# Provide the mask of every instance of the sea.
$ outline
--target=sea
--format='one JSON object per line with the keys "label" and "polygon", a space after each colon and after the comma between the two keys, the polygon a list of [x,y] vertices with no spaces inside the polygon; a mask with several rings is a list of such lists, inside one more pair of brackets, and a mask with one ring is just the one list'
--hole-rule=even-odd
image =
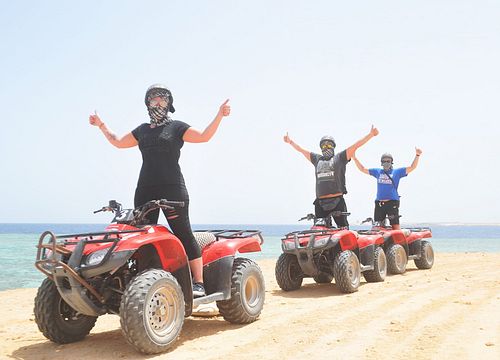
{"label": "sea", "polygon": [[[9,289],[26,288],[37,288],[45,277],[34,266],[38,240],[41,233],[47,230],[60,234],[80,233],[98,231],[102,231],[106,225],[102,224],[29,224],[14,223],[10,224],[0,224],[0,291]],[[435,252],[457,252],[461,253],[478,252],[500,252],[500,225],[431,224],[404,224],[403,227],[430,227],[433,234],[432,242]],[[229,230],[240,229],[261,230],[265,241],[262,247],[262,252],[245,254],[245,256],[256,260],[263,259],[277,259],[281,253],[281,244],[280,240],[284,234],[293,231],[306,229],[308,225],[265,225],[259,224],[223,225],[198,224],[193,226],[193,230],[210,229],[224,229]],[[361,226],[351,226],[352,230],[367,229]]]}

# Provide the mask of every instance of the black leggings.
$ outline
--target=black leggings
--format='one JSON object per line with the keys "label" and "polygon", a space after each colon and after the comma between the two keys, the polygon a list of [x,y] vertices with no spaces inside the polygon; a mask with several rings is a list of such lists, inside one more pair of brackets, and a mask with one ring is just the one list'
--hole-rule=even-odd
{"label": "black leggings", "polygon": [[[137,187],[134,199],[134,206],[137,207],[151,200],[166,199],[172,201],[184,201],[185,207],[176,207],[175,210],[162,210],[166,218],[170,228],[175,236],[181,240],[189,260],[192,260],[201,257],[201,250],[193,235],[191,228],[188,211],[189,203],[189,199],[187,191],[185,187],[181,185],[163,185],[159,186]],[[159,209],[151,212],[146,216],[151,224],[157,224],[159,216]]]}

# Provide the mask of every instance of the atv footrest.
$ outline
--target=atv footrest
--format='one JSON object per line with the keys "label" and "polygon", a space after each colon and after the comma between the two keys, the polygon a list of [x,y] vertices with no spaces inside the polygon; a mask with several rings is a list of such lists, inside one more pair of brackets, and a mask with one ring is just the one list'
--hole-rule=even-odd
{"label": "atv footrest", "polygon": [[408,255],[408,260],[411,260],[420,259],[421,256],[419,255],[410,255],[409,257]]}
{"label": "atv footrest", "polygon": [[215,301],[226,300],[223,293],[221,292],[217,292],[203,297],[195,298],[193,301],[193,307],[195,307],[199,305],[204,304],[210,303]]}

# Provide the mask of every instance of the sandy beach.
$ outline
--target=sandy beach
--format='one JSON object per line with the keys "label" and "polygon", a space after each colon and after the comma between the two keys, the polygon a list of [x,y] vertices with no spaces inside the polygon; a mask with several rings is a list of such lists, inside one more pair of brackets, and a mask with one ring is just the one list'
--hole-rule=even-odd
{"label": "sandy beach", "polygon": [[167,353],[146,357],[136,352],[122,337],[118,317],[111,315],[100,317],[94,329],[84,341],[65,345],[58,345],[46,340],[38,330],[33,317],[33,300],[37,289],[20,289],[0,292],[1,321],[0,326],[0,358],[11,359],[145,359],[276,359],[345,358],[380,359],[386,358],[407,359],[500,359],[500,281],[498,277],[500,253],[477,253],[441,254],[437,253],[434,269],[418,271],[411,261],[407,273],[388,277],[384,283],[362,283],[358,292],[349,295],[341,294],[333,284],[318,285],[308,278],[300,290],[286,293],[280,290],[274,278],[274,260],[259,261],[266,280],[266,301],[260,320],[248,325],[233,325],[218,317],[205,318],[195,317],[187,318],[177,344]]}

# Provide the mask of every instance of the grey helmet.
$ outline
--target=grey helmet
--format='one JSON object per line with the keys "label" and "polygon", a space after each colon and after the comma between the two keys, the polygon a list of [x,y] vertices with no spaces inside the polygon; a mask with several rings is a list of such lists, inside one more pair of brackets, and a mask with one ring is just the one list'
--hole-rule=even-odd
{"label": "grey helmet", "polygon": [[337,147],[336,146],[336,144],[334,138],[331,136],[327,135],[322,137],[319,144],[320,146],[320,148],[323,143],[328,141],[329,142],[333,143],[333,148]]}
{"label": "grey helmet", "polygon": [[165,85],[161,84],[152,84],[147,90],[145,96],[145,103],[148,108],[149,108],[149,103],[150,99],[156,96],[161,95],[167,97],[167,98],[169,102],[169,106],[168,111],[174,114],[175,110],[175,109],[173,105],[173,97],[171,92]]}
{"label": "grey helmet", "polygon": [[382,154],[381,158],[381,162],[385,159],[390,159],[392,164],[393,162],[393,156],[389,153],[385,153],[383,154]]}

